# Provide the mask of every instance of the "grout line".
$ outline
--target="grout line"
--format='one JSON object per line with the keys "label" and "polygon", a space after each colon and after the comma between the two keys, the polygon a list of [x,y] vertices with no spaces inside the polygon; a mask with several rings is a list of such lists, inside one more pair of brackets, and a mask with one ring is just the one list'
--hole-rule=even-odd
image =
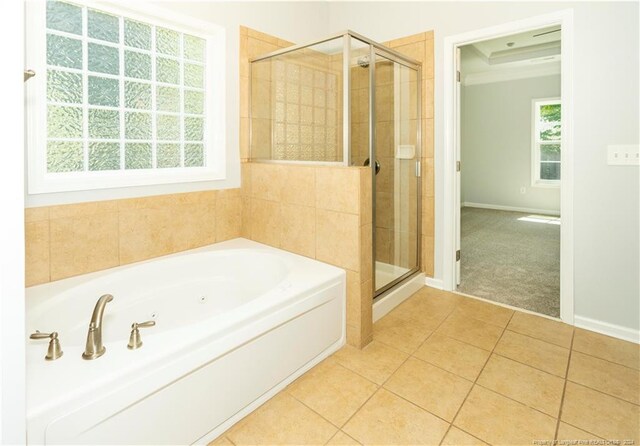
{"label": "grout line", "polygon": [[[369,401],[374,396],[382,389],[382,386],[375,384],[378,386],[376,390],[363,402],[345,422],[345,423],[338,429],[342,431],[345,426],[356,416]],[[353,437],[346,432],[344,432],[348,435],[353,438]],[[354,438],[355,440],[359,442],[359,440]]]}
{"label": "grout line", "polygon": [[[455,421],[457,418],[462,408],[465,404],[471,392],[476,385],[477,382],[482,373],[490,359],[496,347],[502,338],[506,331],[506,327],[508,326],[516,312],[513,312],[502,332],[500,336],[496,342],[485,362],[483,366],[473,382],[473,384],[469,390],[462,403],[459,407],[454,416],[451,422],[451,426],[453,426]],[[450,427],[445,436],[449,433]],[[480,440],[485,441],[484,438]],[[442,441],[439,443],[442,444]]]}
{"label": "grout line", "polygon": [[573,344],[575,333],[575,329],[572,333],[571,343],[570,347],[569,356],[565,372],[564,386],[563,387],[556,425],[554,436],[554,440],[557,439],[560,422],[561,419],[563,406],[566,393],[566,389],[568,380],[568,373],[571,361],[571,357],[573,349]]}
{"label": "grout line", "polygon": [[470,379],[457,374],[438,365],[430,362],[429,361],[411,354],[411,357],[417,360],[425,363],[429,365],[445,372],[453,375],[456,377],[473,384],[475,382],[474,381]]}
{"label": "grout line", "polygon": [[561,422],[570,426],[576,429],[582,430],[583,431],[591,435],[598,439],[603,439],[603,438],[597,435],[582,428],[569,423],[566,421],[561,420],[560,422]]}
{"label": "grout line", "polygon": [[640,407],[640,405],[610,394],[605,392],[601,390],[596,389],[582,383],[566,379],[568,380],[566,381],[579,386],[580,386],[605,396],[618,400],[618,401]]}
{"label": "grout line", "polygon": [[540,413],[548,417],[555,419],[557,419],[557,417],[543,411],[527,404],[512,397],[504,394],[483,384],[476,383],[475,386],[477,386],[494,393],[503,397],[516,403],[532,410]]}
{"label": "grout line", "polygon": [[[566,379],[566,375],[558,375],[547,370],[542,369],[530,364],[526,363],[521,360],[510,357],[498,352],[493,352],[491,353],[495,355],[515,362],[519,364],[527,366],[538,371],[546,373],[552,376],[557,377],[561,379]],[[568,363],[568,359],[570,356],[567,359],[567,365]]]}
{"label": "grout line", "polygon": [[[355,411],[343,425],[340,429],[348,424],[351,419],[365,406],[370,399],[382,389],[390,391],[383,387],[386,383],[409,358],[413,357],[412,355],[408,354],[406,359],[393,371],[381,385],[380,384],[374,393]],[[421,345],[429,339],[448,317],[453,311],[456,308],[457,304],[452,307],[452,308],[433,331],[429,334],[425,340]],[[405,354],[407,354],[399,350],[381,342],[381,344],[387,347]],[[416,294],[415,292],[414,295],[410,296],[409,299]],[[420,407],[412,403],[410,403],[418,407]],[[348,367],[344,366],[343,367],[348,369]],[[431,412],[426,411],[430,414]],[[356,372],[355,373],[362,376]],[[354,439],[357,441],[359,439]],[[395,393],[391,392],[392,393],[395,395]],[[349,434],[345,432],[347,435]]]}
{"label": "grout line", "polygon": [[628,369],[632,370],[638,373],[640,373],[640,369],[628,366],[627,365],[616,362],[603,358],[572,348],[572,351],[603,361],[608,363],[611,364],[627,368]]}
{"label": "grout line", "polygon": [[[571,346],[567,347],[553,343],[537,337],[530,335],[529,334],[520,332],[511,328],[507,327],[507,330],[513,333],[515,333],[519,335],[528,337],[528,338],[532,339],[552,345],[566,350],[571,349]],[[572,331],[571,338],[573,338],[573,329]]]}
{"label": "grout line", "polygon": [[285,393],[292,398],[297,401],[305,407],[310,410],[314,413],[319,416],[324,420],[340,431],[341,427],[324,416],[306,404],[306,403],[295,396],[290,392],[286,390],[288,388],[286,388],[279,392],[279,394],[284,392]]}
{"label": "grout line", "polygon": [[[459,302],[452,306],[451,310],[449,310],[447,314],[421,344],[416,351],[430,339],[433,335],[444,323],[449,317],[455,311],[459,304]],[[386,390],[396,395],[394,392],[392,392],[384,387],[385,385],[391,378],[410,358],[414,358],[413,354],[410,354],[403,362],[399,367],[394,370],[385,381],[382,385]],[[439,418],[444,420],[449,425],[442,438],[439,443],[440,445],[448,433],[451,427],[452,423],[428,411],[412,402],[410,403],[419,408]]]}

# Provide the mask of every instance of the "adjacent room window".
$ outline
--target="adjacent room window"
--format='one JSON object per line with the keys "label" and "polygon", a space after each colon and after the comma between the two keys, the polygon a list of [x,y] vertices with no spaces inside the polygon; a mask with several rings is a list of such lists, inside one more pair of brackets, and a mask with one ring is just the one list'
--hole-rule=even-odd
{"label": "adjacent room window", "polygon": [[532,185],[537,186],[544,186],[559,187],[560,183],[561,165],[561,103],[559,98],[552,99],[539,99],[533,101],[532,148]]}
{"label": "adjacent room window", "polygon": [[34,11],[33,40],[31,47],[40,63],[34,83],[28,84],[34,101],[28,105],[31,116],[29,130],[30,193],[49,192],[216,179],[224,176],[223,98],[220,74],[223,69],[223,34],[205,34],[188,24],[167,22],[135,13],[130,14],[94,9],[81,4],[50,0],[45,2],[31,2],[42,11]]}

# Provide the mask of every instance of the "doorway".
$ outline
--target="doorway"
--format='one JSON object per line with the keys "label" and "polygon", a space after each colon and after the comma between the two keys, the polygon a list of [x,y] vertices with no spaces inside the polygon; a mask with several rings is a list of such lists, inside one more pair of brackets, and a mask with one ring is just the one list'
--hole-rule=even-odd
{"label": "doorway", "polygon": [[[571,78],[572,56],[572,11],[561,11],[445,39],[445,139],[443,288],[561,319],[573,324],[572,189],[572,89]],[[505,185],[516,169],[504,164],[516,158],[514,149],[499,157],[494,153],[481,153],[478,142],[470,138],[465,128],[465,104],[480,103],[481,88],[465,97],[465,80],[477,87],[484,84],[489,91],[510,76],[531,79],[531,74],[522,74],[535,64],[523,60],[555,58],[560,79],[560,94],[545,94],[538,92],[528,99],[527,110],[519,114],[529,127],[529,142],[520,143],[520,149],[529,148],[529,163],[524,166],[528,179],[518,186]],[[505,132],[511,131],[517,114],[504,109],[516,100],[513,91],[503,91],[499,99],[503,105],[486,106],[482,117],[486,124],[479,128],[480,135],[495,138],[496,133],[487,122],[492,113],[509,120],[500,127]],[[512,198],[533,198],[552,195],[551,188],[555,188],[557,208],[524,203],[508,202],[506,195],[516,192]],[[468,69],[465,77],[465,52],[488,65],[490,73],[475,73]],[[553,133],[554,125],[561,129],[562,141],[552,140],[554,148],[544,138]],[[491,176],[476,166],[491,165],[504,168]],[[480,184],[493,193],[493,199],[482,199]],[[501,64],[512,68],[509,75],[499,74]],[[550,62],[537,62],[539,74],[546,70],[541,66]],[[523,41],[525,36],[530,40],[519,46],[516,41]],[[541,119],[546,118],[536,127],[535,118]],[[551,112],[558,111],[562,111],[551,119]],[[475,62],[467,60],[467,69]]]}
{"label": "doorway", "polygon": [[460,158],[461,162],[460,181],[460,263],[457,291],[554,317],[559,317],[560,271],[560,224],[561,89],[560,26],[552,26],[460,46]]}

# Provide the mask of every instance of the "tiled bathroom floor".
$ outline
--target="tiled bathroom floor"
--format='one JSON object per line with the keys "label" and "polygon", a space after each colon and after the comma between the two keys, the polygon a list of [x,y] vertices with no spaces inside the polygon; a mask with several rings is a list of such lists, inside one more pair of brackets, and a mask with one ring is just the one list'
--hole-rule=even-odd
{"label": "tiled bathroom floor", "polygon": [[620,440],[622,444],[640,444],[640,348],[636,345],[556,322],[454,294],[425,287],[374,325],[374,342],[362,350],[346,346],[308,372],[212,443],[216,445],[441,445],[512,445],[553,444],[553,440]]}

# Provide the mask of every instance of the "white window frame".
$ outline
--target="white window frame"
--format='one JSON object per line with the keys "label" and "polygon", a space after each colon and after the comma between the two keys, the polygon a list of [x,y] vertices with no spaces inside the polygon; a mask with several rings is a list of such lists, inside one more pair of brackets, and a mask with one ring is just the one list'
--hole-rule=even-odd
{"label": "white window frame", "polygon": [[120,3],[116,5],[83,0],[70,0],[71,3],[154,25],[172,29],[206,39],[205,72],[205,167],[162,168],[158,169],[47,173],[46,146],[47,137],[46,118],[47,113],[46,98],[46,1],[28,0],[26,6],[26,66],[36,72],[36,76],[26,83],[28,194],[35,194],[141,186],[220,180],[226,178],[225,116],[225,32],[223,27],[169,11],[141,2]]}
{"label": "white window frame", "polygon": [[[538,127],[540,119],[539,106],[557,104],[561,104],[561,97],[554,97],[552,98],[532,99],[532,110],[531,115],[532,119],[531,132],[531,146],[532,150],[531,167],[531,183],[532,187],[554,188],[559,188],[561,184],[561,180],[540,179],[540,167],[541,161],[540,152],[540,144],[551,143],[554,141],[540,141],[539,136],[540,132]],[[556,143],[560,144],[562,151],[562,138]],[[557,164],[561,164],[560,160]]]}

